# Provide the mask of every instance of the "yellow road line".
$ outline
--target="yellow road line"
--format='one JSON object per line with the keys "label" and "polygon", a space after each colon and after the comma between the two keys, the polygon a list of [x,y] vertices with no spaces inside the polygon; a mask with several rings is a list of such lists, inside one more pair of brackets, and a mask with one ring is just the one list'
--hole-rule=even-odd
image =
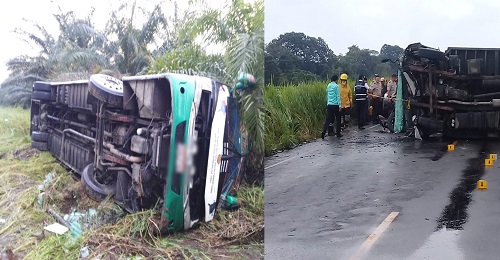
{"label": "yellow road line", "polygon": [[370,249],[371,247],[382,234],[389,226],[399,214],[399,212],[391,212],[385,219],[373,232],[365,241],[360,247],[356,253],[349,259],[353,260],[358,259],[363,259],[366,254]]}

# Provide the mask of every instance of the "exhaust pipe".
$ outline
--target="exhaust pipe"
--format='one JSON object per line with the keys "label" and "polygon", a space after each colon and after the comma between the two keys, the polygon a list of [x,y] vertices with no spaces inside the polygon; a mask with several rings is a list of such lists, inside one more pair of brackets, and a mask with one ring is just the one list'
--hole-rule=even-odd
{"label": "exhaust pipe", "polygon": [[123,153],[116,149],[113,145],[109,143],[105,143],[104,145],[109,149],[110,149],[110,152],[114,154],[120,158],[128,161],[134,163],[139,163],[144,161],[144,158],[135,156],[132,156],[128,154]]}

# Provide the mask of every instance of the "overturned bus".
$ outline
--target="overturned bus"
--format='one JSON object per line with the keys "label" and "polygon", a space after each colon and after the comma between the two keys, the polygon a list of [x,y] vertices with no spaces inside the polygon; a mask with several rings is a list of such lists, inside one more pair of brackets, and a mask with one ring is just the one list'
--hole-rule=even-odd
{"label": "overturned bus", "polygon": [[[404,103],[404,118],[406,118],[406,130],[416,129],[423,140],[433,134],[440,133],[446,138],[471,138],[498,137],[500,130],[500,62],[499,55],[500,49],[488,48],[464,48],[450,47],[444,52],[437,49],[425,46],[418,42],[407,47],[399,60],[400,66],[399,72],[402,85],[397,88],[402,90],[399,101]],[[388,118],[394,120],[394,113]]]}
{"label": "overturned bus", "polygon": [[231,88],[219,82],[203,77],[167,73],[165,74],[124,77],[120,79],[101,74],[92,75],[89,80],[62,82],[35,82],[33,86],[31,110],[31,135],[33,148],[48,151],[68,168],[80,175],[83,188],[89,197],[98,201],[110,196],[129,213],[152,208],[161,211],[163,229],[174,231],[189,229],[198,222],[212,220],[221,197],[234,192],[238,187],[247,145],[245,130],[240,118],[238,104]]}

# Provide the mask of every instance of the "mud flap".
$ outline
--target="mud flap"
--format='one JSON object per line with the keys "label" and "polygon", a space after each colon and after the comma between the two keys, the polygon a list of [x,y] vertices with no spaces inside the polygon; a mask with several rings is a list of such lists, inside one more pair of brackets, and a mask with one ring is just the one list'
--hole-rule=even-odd
{"label": "mud flap", "polygon": [[395,110],[394,115],[394,125],[393,129],[395,133],[401,133],[403,130],[404,119],[403,116],[404,112],[403,101],[403,90],[402,79],[401,70],[398,70],[398,78],[396,94]]}

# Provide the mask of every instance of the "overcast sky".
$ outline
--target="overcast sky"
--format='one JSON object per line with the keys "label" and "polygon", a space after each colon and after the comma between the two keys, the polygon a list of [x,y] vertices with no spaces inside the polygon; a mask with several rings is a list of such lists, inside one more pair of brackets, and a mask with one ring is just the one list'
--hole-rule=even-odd
{"label": "overcast sky", "polygon": [[18,27],[31,32],[37,32],[31,27],[31,23],[23,21],[23,18],[34,20],[43,25],[52,33],[57,33],[58,27],[56,20],[52,16],[53,13],[58,13],[57,4],[60,4],[64,11],[68,11],[73,10],[79,17],[83,17],[90,12],[92,6],[96,7],[95,15],[96,19],[96,26],[104,26],[107,19],[105,19],[110,10],[110,4],[108,0],[63,1],[58,1],[44,0],[16,0],[10,1],[0,9],[0,31],[2,42],[0,50],[0,82],[6,79],[8,75],[5,64],[8,60],[20,55],[36,53],[34,49],[28,44],[20,40],[18,36],[11,31]]}
{"label": "overcast sky", "polygon": [[335,54],[346,53],[349,47],[355,44],[362,48],[370,49],[379,51],[383,44],[398,45],[403,48],[411,43],[420,42],[425,45],[443,50],[449,47],[493,47],[500,48],[500,1],[490,0],[422,0],[418,1],[410,0],[379,0],[375,1],[361,0],[345,0],[341,1],[317,0],[265,0],[265,42],[267,43],[281,34],[292,31],[304,33],[309,36],[323,38]]}

